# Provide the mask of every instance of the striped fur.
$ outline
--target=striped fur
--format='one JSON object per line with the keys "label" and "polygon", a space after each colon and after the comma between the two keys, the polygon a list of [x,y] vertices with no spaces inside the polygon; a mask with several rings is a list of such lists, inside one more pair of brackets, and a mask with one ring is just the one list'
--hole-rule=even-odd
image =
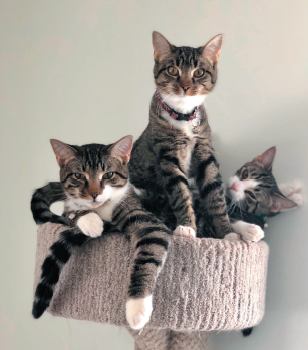
{"label": "striped fur", "polygon": [[[132,145],[132,137],[127,137],[110,146],[98,145],[70,146],[54,140],[53,146],[60,168],[61,184],[51,183],[43,188],[36,191],[32,200],[33,215],[37,223],[47,222],[48,218],[58,223],[70,222],[71,227],[62,233],[59,241],[50,248],[50,254],[43,263],[40,283],[36,289],[32,313],[35,318],[39,318],[49,305],[53,295],[53,290],[59,278],[62,269],[73,253],[92,238],[81,231],[79,223],[81,219],[86,219],[89,213],[95,213],[102,220],[110,222],[113,229],[127,235],[135,249],[134,260],[132,264],[131,277],[128,289],[128,300],[142,300],[151,296],[159,273],[165,262],[172,233],[156,216],[145,210],[128,179],[128,162]],[[65,211],[63,217],[56,218],[50,211],[49,206],[56,199],[65,201]],[[134,318],[128,312],[127,317],[132,327],[139,328],[148,320],[143,320],[143,324],[133,322]],[[105,179],[104,175],[113,172],[112,176]],[[132,310],[136,313],[142,314],[140,310]],[[104,197],[108,188],[109,197]],[[153,309],[150,304],[148,311]],[[88,200],[92,195],[92,201]],[[75,173],[79,174],[77,179]],[[49,198],[47,202],[45,195]],[[82,179],[79,178],[82,173]]]}
{"label": "striped fur", "polygon": [[293,201],[285,197],[279,189],[272,171],[272,166],[276,152],[276,148],[272,147],[259,156],[254,158],[251,162],[245,163],[235,174],[235,176],[230,178],[228,184],[228,193],[231,199],[235,202],[245,211],[252,214],[262,214],[268,216],[272,216],[283,210],[291,209],[297,206]]}
{"label": "striped fur", "polygon": [[50,255],[45,260],[42,266],[42,270],[40,282],[37,287],[35,293],[35,298],[33,303],[32,316],[37,319],[42,316],[42,315],[49,305],[53,295],[54,288],[58,281],[62,268],[68,261],[71,255],[86,242],[91,238],[86,236],[77,228],[71,228],[61,233],[60,240],[53,244],[50,248]]}
{"label": "striped fur", "polygon": [[[227,186],[227,195],[226,200],[228,204],[228,212],[234,232],[242,235],[242,232],[238,232],[235,228],[235,223],[240,222],[250,223],[259,226],[262,230],[264,227],[264,221],[257,215],[273,216],[283,210],[294,208],[298,205],[292,201],[292,197],[288,198],[282,193],[278,187],[274,176],[272,172],[272,165],[275,154],[275,148],[271,148],[260,156],[256,157],[250,162],[245,163],[241,168],[237,170],[234,176],[229,179]],[[200,237],[206,237],[219,238],[219,233],[217,233],[209,217],[205,215],[199,202],[199,195],[197,191],[193,191],[194,197],[194,208],[196,213]]]}
{"label": "striped fur", "polygon": [[54,203],[60,201],[65,201],[66,197],[62,184],[58,182],[50,182],[49,184],[35,191],[32,197],[31,204],[31,209],[34,219],[37,224],[42,224],[48,222],[63,224],[68,224],[67,218],[63,216],[59,216],[55,214],[50,211],[50,206]]}
{"label": "striped fur", "polygon": [[[204,106],[200,106],[197,117],[201,124],[198,128],[198,132],[194,132],[190,121],[177,121],[168,119],[154,95],[151,103],[149,123],[146,129],[135,143],[129,165],[131,182],[138,190],[142,190],[145,206],[153,212],[174,230],[177,226],[185,226],[196,230],[197,226],[191,189],[190,184],[191,180],[197,184],[199,195],[199,203],[203,210],[211,219],[221,238],[232,231],[227,213],[222,181],[216,156],[212,144],[211,132]],[[166,103],[174,103],[171,107],[177,112],[188,113],[192,110],[184,110],[183,101],[187,101],[191,108],[197,107],[194,103],[201,103],[206,95],[214,88],[217,78],[217,63],[221,42],[221,36],[214,37],[206,46],[195,49],[190,47],[177,47],[169,43],[161,34],[154,32],[153,39],[155,64],[154,69],[154,76],[157,89]],[[169,72],[170,67],[175,67],[179,73],[173,77]],[[204,74],[201,78],[196,78],[195,74],[200,68]]]}

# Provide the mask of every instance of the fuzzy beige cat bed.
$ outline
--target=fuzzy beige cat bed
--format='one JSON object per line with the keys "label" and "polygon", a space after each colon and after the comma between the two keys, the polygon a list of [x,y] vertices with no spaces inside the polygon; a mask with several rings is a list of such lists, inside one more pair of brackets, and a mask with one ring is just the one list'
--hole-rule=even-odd
{"label": "fuzzy beige cat bed", "polygon": [[[153,331],[162,342],[169,330],[182,331],[178,335],[191,336],[191,331],[232,330],[238,330],[256,325],[263,317],[265,302],[265,293],[268,253],[268,247],[266,243],[229,242],[225,240],[187,238],[174,236],[165,265],[158,279],[153,301],[154,310],[150,321],[140,335],[153,337]],[[107,234],[90,242],[77,254],[73,255],[63,270],[48,311],[53,315],[82,320],[86,320],[127,327],[125,316],[125,305],[130,266],[133,252],[127,239],[122,234]],[[38,234],[35,279],[35,287],[39,280],[42,262],[48,254],[49,248],[58,238],[61,231],[66,230],[65,226],[54,224],[46,224],[39,227]],[[146,344],[139,347],[136,340],[136,349],[147,349]],[[131,331],[131,335],[138,335],[136,331]],[[168,330],[162,335],[163,329]],[[161,349],[159,346],[151,349]]]}

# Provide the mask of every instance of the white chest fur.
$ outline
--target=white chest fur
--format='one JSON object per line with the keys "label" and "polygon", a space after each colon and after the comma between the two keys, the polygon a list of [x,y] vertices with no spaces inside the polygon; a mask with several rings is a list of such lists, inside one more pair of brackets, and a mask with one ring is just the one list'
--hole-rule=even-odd
{"label": "white chest fur", "polygon": [[196,117],[193,121],[180,121],[176,120],[169,115],[166,111],[162,110],[161,114],[163,118],[165,118],[170,124],[179,129],[185,132],[188,137],[193,138],[197,136],[197,132],[196,134],[193,130],[193,127],[197,125],[200,121],[201,117],[201,113],[202,112],[198,111]]}
{"label": "white chest fur", "polygon": [[[188,145],[187,154],[181,157],[183,164],[184,171],[187,173],[190,169],[191,157],[192,153],[195,143],[195,138],[198,134],[194,132],[194,126],[198,125],[202,116],[200,111],[197,112],[196,117],[193,121],[180,121],[176,120],[169,115],[166,111],[162,110],[161,113],[162,117],[166,119],[170,124],[184,132],[190,138],[192,142]],[[176,111],[184,114],[191,113],[195,108],[203,103],[205,96],[184,96],[172,95],[161,94],[162,100],[170,107]]]}
{"label": "white chest fur", "polygon": [[[198,106],[199,106],[204,102],[205,96],[195,96],[167,95],[162,93],[161,96],[162,100],[171,108],[178,112],[185,114],[190,113]],[[162,110],[161,115],[171,124],[175,127],[185,132],[190,138],[194,138],[196,135],[193,131],[193,126],[198,125],[201,117],[201,113],[202,112],[198,111],[196,117],[193,121],[180,121],[176,120],[169,115],[166,111]]]}

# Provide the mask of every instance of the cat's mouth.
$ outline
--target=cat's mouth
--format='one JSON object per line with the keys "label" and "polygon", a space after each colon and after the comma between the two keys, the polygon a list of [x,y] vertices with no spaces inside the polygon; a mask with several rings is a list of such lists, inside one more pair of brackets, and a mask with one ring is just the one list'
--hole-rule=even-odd
{"label": "cat's mouth", "polygon": [[95,200],[90,202],[89,205],[93,208],[97,208],[102,205],[105,204],[110,201],[110,197],[109,199],[99,201]]}

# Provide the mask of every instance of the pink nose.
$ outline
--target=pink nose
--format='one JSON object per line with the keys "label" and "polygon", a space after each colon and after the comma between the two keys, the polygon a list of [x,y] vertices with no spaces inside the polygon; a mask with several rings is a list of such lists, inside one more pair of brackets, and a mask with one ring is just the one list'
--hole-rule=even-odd
{"label": "pink nose", "polygon": [[239,189],[238,183],[236,182],[234,182],[230,188],[231,189],[237,192]]}

